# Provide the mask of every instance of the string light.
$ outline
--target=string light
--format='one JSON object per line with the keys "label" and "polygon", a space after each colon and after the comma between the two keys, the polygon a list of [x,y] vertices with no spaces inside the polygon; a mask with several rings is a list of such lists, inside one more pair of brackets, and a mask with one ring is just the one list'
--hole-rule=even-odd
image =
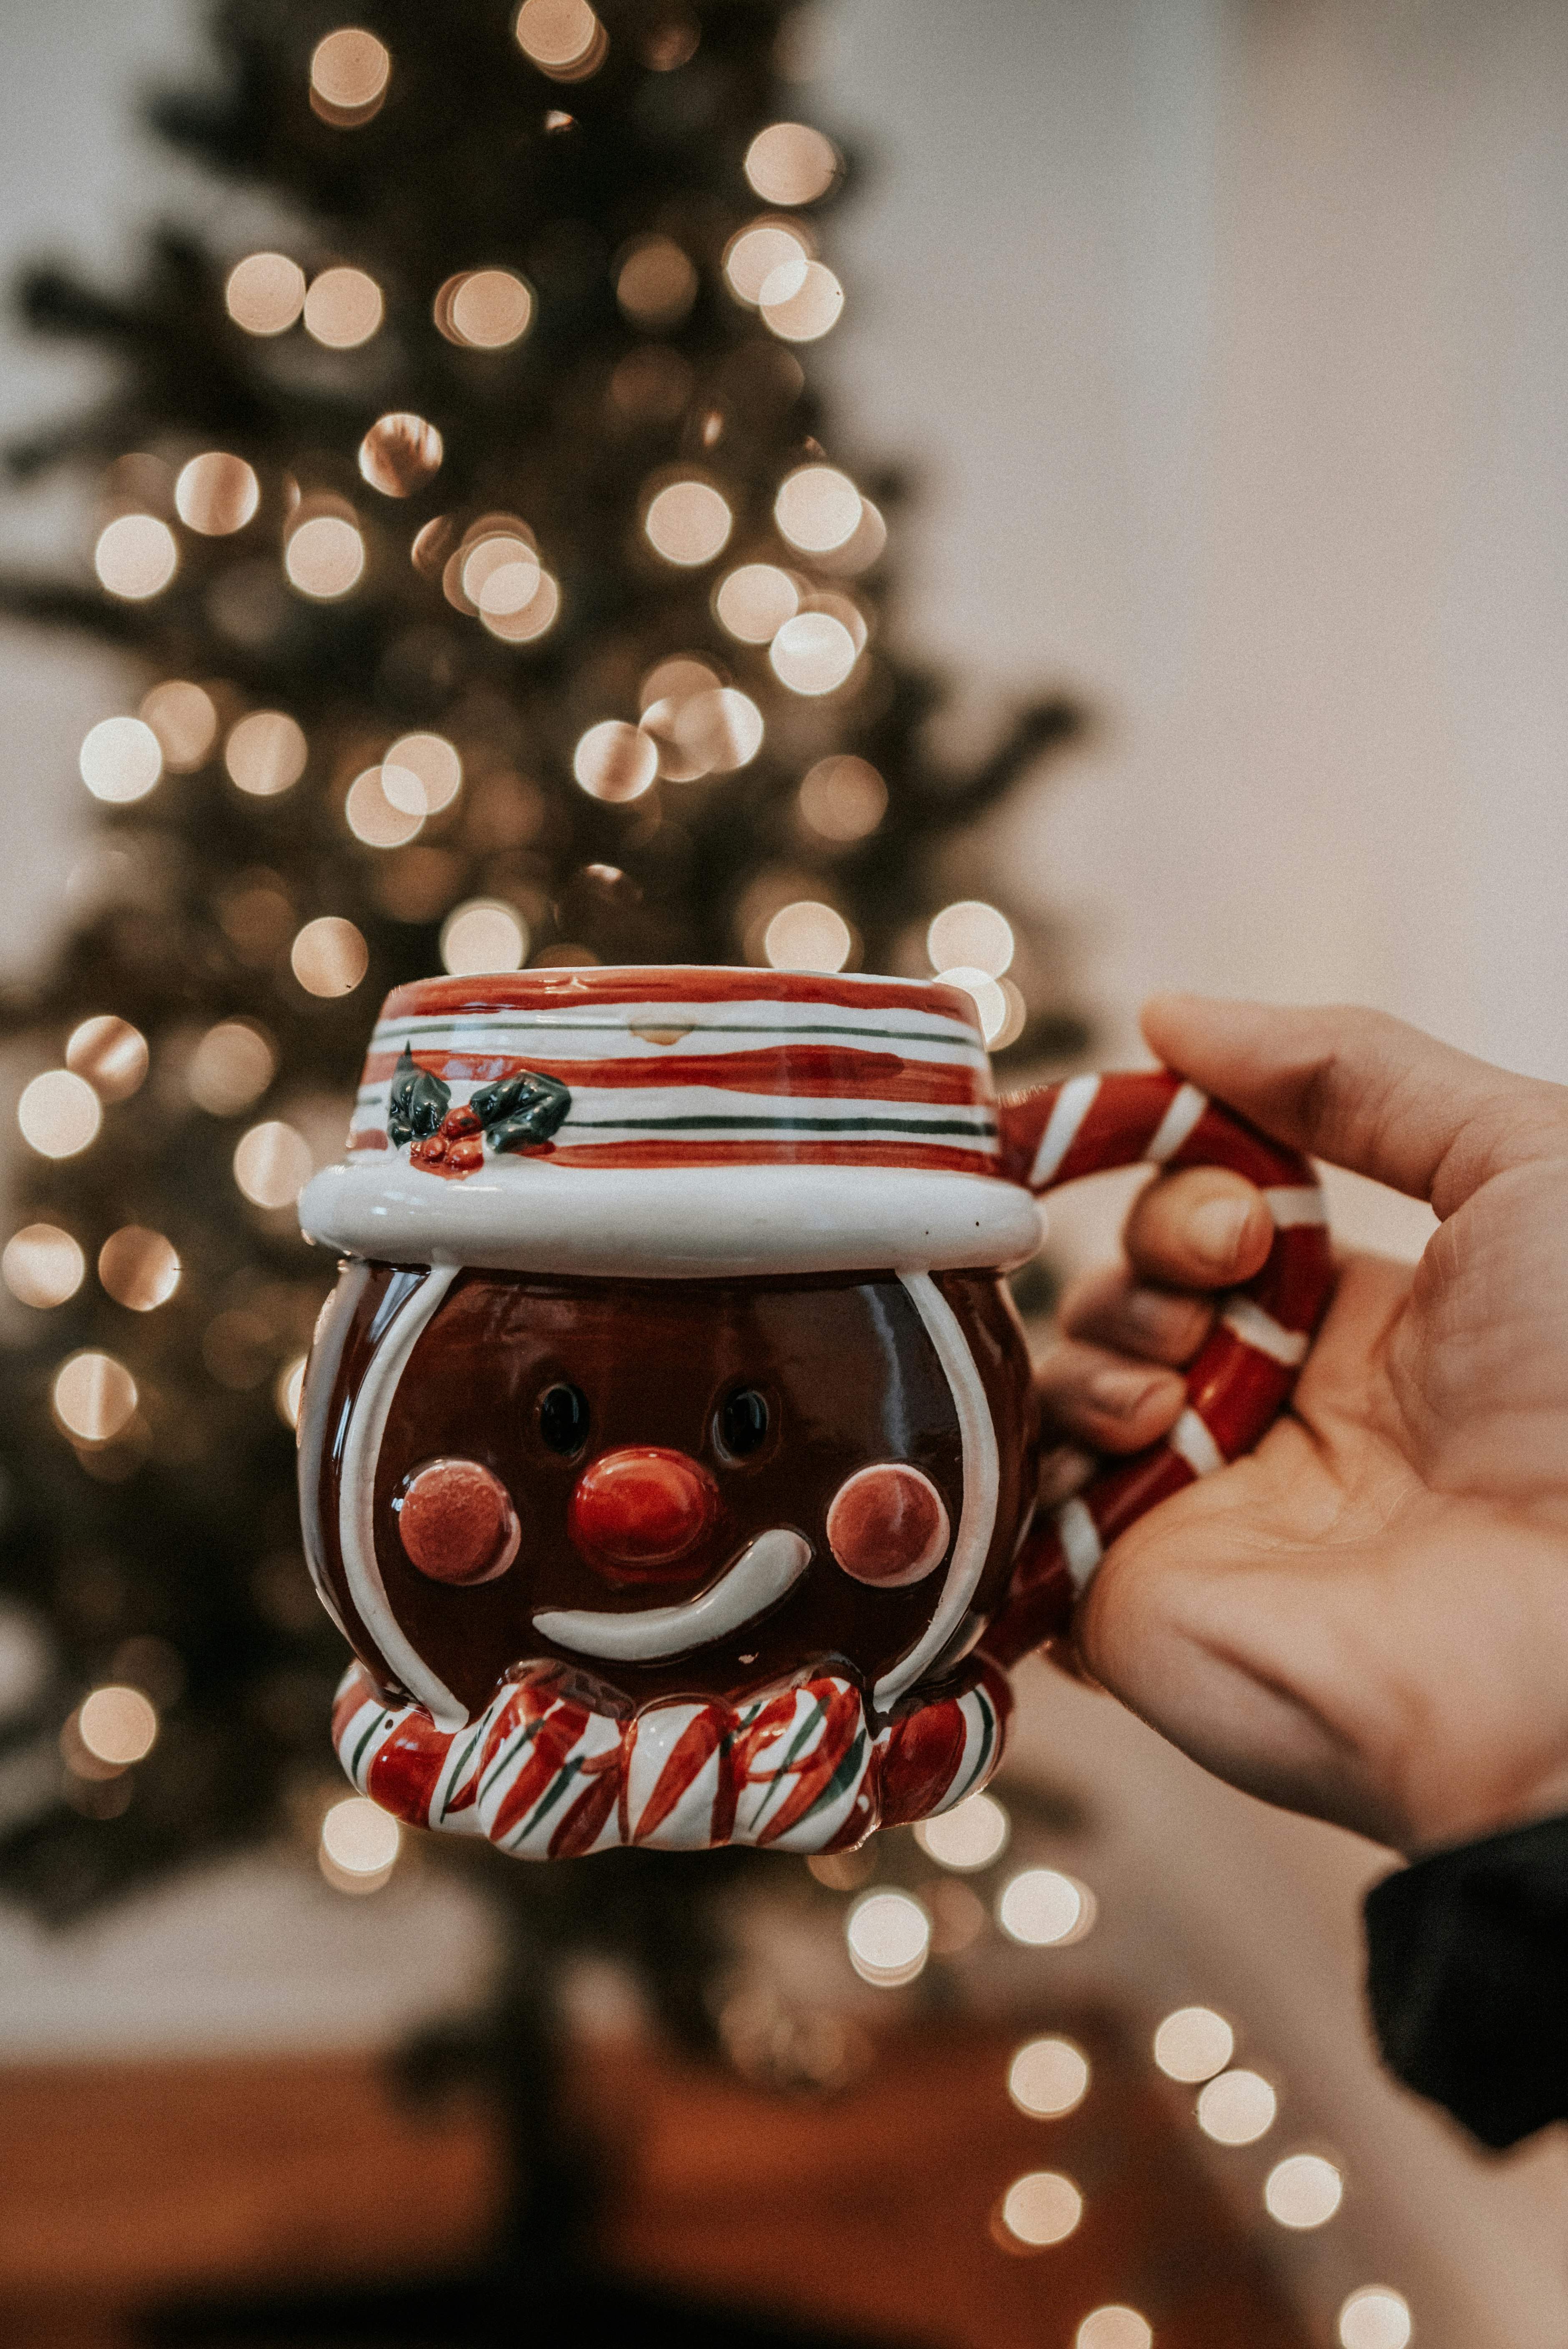
{"label": "string light", "polygon": [[210,1028],[200,1040],[186,1068],[185,1085],[192,1102],[211,1115],[228,1116],[249,1107],[269,1086],[275,1071],[276,1057],[269,1039],[248,1020],[223,1020]]}
{"label": "string light", "polygon": [[385,495],[404,499],[432,480],[443,461],[444,445],[439,429],[420,417],[405,410],[383,414],[365,435],[358,451],[358,470],[367,482]]}
{"label": "string light", "polygon": [[926,1855],[946,1868],[965,1872],[984,1868],[996,1861],[1005,1847],[1010,1835],[1010,1819],[1001,1802],[984,1792],[970,1796],[947,1812],[919,1824],[915,1829],[916,1840]]}
{"label": "string light", "polygon": [[299,1355],[285,1365],[278,1374],[274,1385],[274,1402],[279,1416],[286,1426],[296,1429],[297,1425],[307,1357]]}
{"label": "string light", "polygon": [[87,1266],[83,1251],[69,1232],[40,1221],[23,1227],[14,1234],[0,1255],[0,1277],[16,1300],[35,1309],[47,1309],[65,1302],[80,1288]]}
{"label": "string light", "polygon": [[[392,802],[383,786],[383,772],[380,765],[367,769],[355,778],[345,799],[344,814],[349,831],[364,844],[383,850],[399,847],[412,840],[421,829],[425,819],[422,807],[409,808]],[[410,777],[418,793],[417,778]]]}
{"label": "string light", "polygon": [[392,1874],[401,1843],[398,1822],[369,1798],[356,1795],[336,1802],[327,1812],[320,1829],[318,1857],[322,1872],[336,1889],[364,1895],[381,1888]]}
{"label": "string light", "polygon": [[851,1964],[860,1979],[880,1988],[898,1988],[916,1979],[926,1966],[931,1941],[931,1921],[923,1905],[910,1895],[896,1891],[877,1891],[867,1894],[851,1907],[845,1921],[846,1940]]}
{"label": "string light", "polygon": [[1408,2303],[1401,2293],[1385,2285],[1361,2286],[1346,2297],[1339,2312],[1336,2333],[1343,2349],[1407,2349],[1414,2337],[1414,2326]]}
{"label": "string light", "polygon": [[335,600],[352,591],[363,574],[366,557],[364,542],[356,524],[339,513],[315,513],[298,523],[286,541],[283,565],[291,585],[301,594],[316,601]]}
{"label": "string light", "polygon": [[243,459],[223,451],[211,451],[191,460],[180,471],[174,486],[174,503],[181,521],[201,535],[215,536],[231,534],[244,527],[255,514],[260,502],[260,485],[254,469]]}
{"label": "string light", "polygon": [[1075,2349],[1152,2349],[1154,2333],[1147,2319],[1138,2312],[1126,2304],[1107,2304],[1091,2313],[1081,2323],[1075,2336]]}
{"label": "string light", "polygon": [[1223,2072],[1209,2081],[1199,2095],[1196,2116],[1200,2129],[1215,2142],[1231,2147],[1255,2143],[1272,2127],[1277,2112],[1277,2096],[1272,2085],[1257,2073],[1243,2068]]}
{"label": "string light", "polygon": [[434,322],[444,338],[461,347],[491,352],[511,347],[524,336],[534,316],[535,300],[528,284],[514,272],[493,267],[462,272],[446,280],[437,293],[433,306]]}
{"label": "string light", "polygon": [[181,1260],[171,1243],[161,1234],[140,1226],[126,1226],[107,1238],[98,1258],[98,1276],[106,1292],[118,1303],[130,1310],[148,1313],[169,1300],[179,1286],[182,1271]]}
{"label": "string light", "polygon": [[776,968],[833,972],[842,969],[849,959],[855,945],[854,934],[840,915],[831,906],[818,901],[802,900],[784,905],[767,924],[763,937],[763,953],[769,965]]}
{"label": "string light", "polygon": [[138,1408],[139,1393],[133,1375],[115,1357],[95,1350],[85,1350],[69,1357],[57,1370],[52,1387],[52,1402],[57,1419],[68,1436],[87,1445],[97,1446],[111,1441],[126,1428]]}
{"label": "string light", "polygon": [[877,830],[888,807],[888,789],[878,771],[865,760],[846,753],[818,761],[803,779],[797,802],[804,823],[822,837],[847,843],[866,837]]}
{"label": "string light", "polygon": [[448,916],[441,932],[440,951],[443,967],[454,976],[470,976],[520,969],[526,957],[529,941],[528,928],[514,906],[497,899],[472,899],[456,906]]}
{"label": "string light", "polygon": [[1000,978],[1012,962],[1016,943],[1011,925],[994,906],[979,900],[960,900],[946,906],[934,916],[927,931],[928,954],[935,969],[961,965],[974,968],[994,979]]}
{"label": "string light", "polygon": [[104,589],[125,601],[145,601],[160,593],[173,577],[179,562],[179,548],[170,527],[155,515],[130,512],[109,522],[99,535],[94,551],[94,567]]}
{"label": "string light", "polygon": [[318,116],[337,127],[354,128],[372,119],[384,102],[391,69],[390,54],[376,36],[360,27],[343,27],[327,36],[317,46],[310,59],[310,104]]}
{"label": "string light", "polygon": [[1231,2062],[1235,2044],[1233,2030],[1224,2018],[1204,2006],[1189,2006],[1177,2010],[1164,2019],[1154,2034],[1153,2055],[1158,2069],[1173,2081],[1198,2085],[1224,2070]]}
{"label": "string light", "polygon": [[152,688],[141,701],[137,714],[157,737],[165,770],[177,773],[196,771],[204,765],[215,742],[219,722],[217,709],[210,695],[199,686],[183,680],[168,680]]}
{"label": "string light", "polygon": [[156,732],[141,719],[118,715],[99,721],[85,736],[78,756],[78,769],[83,781],[95,798],[110,804],[129,804],[146,796],[158,783],[163,771],[163,753]]}
{"label": "string light", "polygon": [[134,1687],[111,1683],[94,1690],[83,1702],[74,1719],[80,1743],[95,1759],[118,1770],[129,1767],[144,1759],[153,1747],[160,1728],[156,1709],[143,1692]]}
{"label": "string light", "polygon": [[659,755],[655,744],[645,731],[625,721],[608,719],[589,728],[579,740],[573,753],[573,771],[580,786],[592,797],[618,804],[639,797],[651,786],[659,772]]}
{"label": "string light", "polygon": [[778,528],[789,543],[805,553],[820,554],[846,544],[860,522],[863,503],[860,493],[848,476],[835,467],[812,463],[794,470],[782,482],[774,499],[774,512]]}
{"label": "string light", "polygon": [[740,642],[755,645],[770,642],[781,626],[797,613],[799,600],[796,587],[788,574],[773,564],[760,563],[742,565],[728,574],[719,585],[714,596],[714,613],[727,632]]}
{"label": "string light", "polygon": [[997,1905],[997,1920],[1010,1939],[1027,1946],[1067,1946],[1085,1938],[1094,1925],[1097,1908],[1092,1892],[1078,1880],[1057,1870],[1037,1868],[1023,1870],[1004,1885]]}
{"label": "string light", "polygon": [[974,1005],[986,1042],[990,1044],[999,1041],[1008,1025],[1010,1011],[1009,1000],[999,983],[981,968],[961,965],[937,972],[938,982],[959,988],[971,997]]}
{"label": "string light", "polygon": [[714,560],[728,542],[733,520],[728,502],[712,484],[692,479],[670,483],[650,500],[644,516],[644,533],[654,550],[670,564],[683,567],[698,567]]}
{"label": "string light", "polygon": [[798,272],[793,263],[774,271],[763,285],[758,307],[767,327],[783,340],[798,343],[816,340],[826,335],[837,322],[845,303],[844,288],[835,274],[822,263],[810,260]]}
{"label": "string light", "polygon": [[857,647],[851,634],[840,619],[822,611],[805,611],[785,621],[773,638],[769,657],[775,675],[788,689],[804,697],[818,697],[835,690],[848,678],[857,657]]}
{"label": "string light", "polygon": [[324,271],[311,282],[302,307],[306,332],[325,347],[338,351],[360,347],[376,335],[383,321],[384,304],[380,287],[368,274],[353,266],[340,265]]}
{"label": "string light", "polygon": [[224,765],[231,779],[239,790],[258,798],[275,796],[292,787],[304,772],[309,750],[304,731],[291,716],[277,710],[257,710],[239,720],[230,732],[224,749]]}
{"label": "string light", "polygon": [[131,1097],[144,1081],[149,1064],[149,1050],[145,1038],[132,1024],[114,1015],[98,1015],[78,1024],[67,1041],[66,1068],[90,1083],[101,1100],[113,1102]]}
{"label": "string light", "polygon": [[229,316],[246,333],[269,338],[286,331],[299,316],[306,302],[306,282],[304,271],[289,256],[267,250],[249,255],[235,265],[226,279],[224,299]]}
{"label": "string light", "polygon": [[842,166],[835,147],[822,133],[802,123],[784,121],[773,124],[756,135],[748,147],[743,164],[744,175],[755,193],[767,202],[792,207],[814,202],[831,188]]}
{"label": "string light", "polygon": [[1008,2088],[1011,2100],[1020,2110],[1034,2117],[1059,2117],[1075,2109],[1086,2095],[1091,2077],[1089,2062],[1076,2044],[1064,2037],[1053,2035],[1030,2040],[1016,2051],[1008,2072]]}
{"label": "string light", "polygon": [[77,1155],[92,1143],[100,1128],[102,1110],[98,1093],[85,1079],[63,1068],[36,1075],[24,1089],[17,1105],[17,1122],[25,1141],[41,1155],[57,1160]]}
{"label": "string light", "polygon": [[615,282],[618,303],[629,322],[648,331],[659,331],[674,326],[686,317],[697,295],[699,282],[697,271],[684,250],[670,237],[652,236],[634,241],[618,263]]}
{"label": "string light", "polygon": [[369,967],[369,948],[363,936],[354,924],[340,916],[322,916],[306,923],[296,935],[290,948],[290,964],[296,979],[308,993],[324,999],[347,995],[359,984]]}
{"label": "string light", "polygon": [[804,283],[805,265],[814,255],[808,232],[800,223],[763,219],[735,233],[725,248],[722,264],[725,280],[736,300],[754,309],[761,301],[763,287],[776,271],[794,266]]}
{"label": "string light", "polygon": [[1345,2189],[1343,2175],[1335,2165],[1322,2156],[1306,2153],[1287,2157],[1272,2168],[1264,2184],[1263,2199],[1268,2213],[1276,2222],[1293,2231],[1308,2231],[1326,2224],[1339,2209]]}
{"label": "string light", "polygon": [[1072,2179],[1060,2172],[1037,2171],[1025,2174],[1010,2186],[1002,2198],[999,2215],[1002,2229],[1014,2243],[1032,2250],[1047,2248],[1065,2240],[1076,2230],[1083,2214],[1083,2197]]}
{"label": "string light", "polygon": [[236,1185],[247,1201],[264,1209],[275,1210],[293,1206],[313,1171],[310,1147],[296,1129],[282,1120],[270,1120],[249,1129],[235,1146],[232,1165]]}
{"label": "string light", "polygon": [[454,745],[443,736],[421,731],[401,736],[389,749],[381,768],[383,792],[395,807],[427,815],[438,813],[452,803],[462,787],[463,771],[461,757]]}
{"label": "string light", "polygon": [[554,80],[569,81],[584,78],[597,67],[607,49],[607,35],[587,0],[524,0],[514,25],[517,44],[535,65]]}

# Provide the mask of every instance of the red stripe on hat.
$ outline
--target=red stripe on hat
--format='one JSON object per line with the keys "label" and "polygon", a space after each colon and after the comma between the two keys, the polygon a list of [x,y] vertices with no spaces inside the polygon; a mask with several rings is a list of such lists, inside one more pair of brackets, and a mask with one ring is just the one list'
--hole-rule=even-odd
{"label": "red stripe on hat", "polygon": [[[990,1099],[981,1084],[981,1069],[970,1061],[926,1062],[882,1053],[821,1044],[784,1044],[763,1049],[682,1054],[676,1049],[659,1056],[583,1061],[458,1052],[428,1048],[412,1051],[415,1064],[446,1080],[490,1081],[525,1071],[557,1078],[571,1088],[656,1090],[675,1084],[756,1094],[967,1105]],[[400,1055],[396,1050],[371,1052],[365,1066],[364,1081],[370,1085],[391,1076]]]}
{"label": "red stripe on hat", "polygon": [[573,1007],[670,1002],[701,1004],[753,1001],[831,1005],[841,1009],[940,1013],[959,1022],[981,1042],[978,1012],[973,999],[961,989],[928,981],[911,983],[879,978],[700,967],[658,966],[558,968],[472,978],[455,977],[415,982],[392,990],[382,1009],[383,1020],[515,1009],[555,1010]]}
{"label": "red stripe on hat", "polygon": [[992,1154],[940,1145],[903,1144],[877,1136],[860,1143],[809,1142],[781,1134],[774,1140],[752,1142],[722,1142],[701,1139],[659,1140],[564,1147],[553,1144],[518,1155],[547,1157],[552,1167],[601,1169],[717,1165],[850,1165],[869,1172],[884,1167],[995,1175],[997,1161]]}

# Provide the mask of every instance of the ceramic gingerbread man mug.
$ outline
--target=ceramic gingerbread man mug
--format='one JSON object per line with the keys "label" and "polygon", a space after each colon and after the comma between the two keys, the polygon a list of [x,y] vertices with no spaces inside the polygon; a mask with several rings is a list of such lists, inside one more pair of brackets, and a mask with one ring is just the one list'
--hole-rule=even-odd
{"label": "ceramic gingerbread man mug", "polygon": [[[1000,1757],[1009,1708],[1006,1668],[1060,1627],[1106,1547],[1138,1515],[1255,1443],[1289,1395],[1330,1282],[1322,1195],[1307,1164],[1166,1071],[1079,1077],[999,1103],[972,999],[942,983],[742,969],[576,968],[428,981],[394,991],[373,1036],[344,1160],[315,1176],[300,1201],[305,1232],[345,1259],[316,1333],[298,1423],[306,1550],[321,1598],[356,1652],[334,1714],[337,1748],[353,1784],[408,1823],[484,1836],[516,1855],[559,1857],[627,1844],[693,1849],[735,1841],[808,1853],[849,1848],[877,1826],[930,1816],[983,1785]],[[1136,1161],[1232,1167],[1265,1190],[1277,1234],[1264,1269],[1222,1299],[1169,1438],[1105,1470],[1054,1513],[1036,1509],[1038,1428],[1028,1356],[1002,1277],[1041,1244],[1040,1192]]]}

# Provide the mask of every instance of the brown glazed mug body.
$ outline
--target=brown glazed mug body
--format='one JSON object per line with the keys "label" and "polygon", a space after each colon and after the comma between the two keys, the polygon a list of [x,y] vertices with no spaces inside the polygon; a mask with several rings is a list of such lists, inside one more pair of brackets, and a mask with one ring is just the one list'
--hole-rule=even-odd
{"label": "brown glazed mug body", "polygon": [[[1009,1708],[1005,1667],[1060,1626],[1106,1543],[1137,1515],[1254,1441],[1286,1398],[1327,1287],[1321,1196],[1304,1165],[1165,1072],[1077,1080],[998,1105],[971,998],[942,984],[795,973],[662,968],[569,969],[425,982],[390,997],[373,1040],[345,1158],[306,1188],[304,1227],[346,1257],[313,1348],[300,1417],[301,1499],[311,1571],[358,1658],[340,1692],[334,1734],[353,1781],[398,1816],[545,1857],[635,1843],[689,1848],[735,1840],[825,1851],[961,1801],[996,1766]],[[1279,1232],[1268,1267],[1222,1305],[1172,1439],[1101,1475],[1051,1516],[1035,1511],[1038,1430],[1028,1354],[1002,1277],[1040,1244],[1036,1191],[1134,1159],[1232,1164],[1266,1189]]]}

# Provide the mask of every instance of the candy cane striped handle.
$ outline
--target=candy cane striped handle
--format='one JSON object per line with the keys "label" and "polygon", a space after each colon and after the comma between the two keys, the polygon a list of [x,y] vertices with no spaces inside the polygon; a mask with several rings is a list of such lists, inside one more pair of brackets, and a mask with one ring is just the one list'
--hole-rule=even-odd
{"label": "candy cane striped handle", "polygon": [[1037,1518],[1020,1553],[1003,1607],[982,1643],[985,1652],[1005,1667],[1064,1627],[1075,1599],[1116,1537],[1155,1505],[1255,1446],[1288,1400],[1330,1291],[1331,1269],[1323,1193],[1308,1163],[1168,1071],[1077,1077],[1002,1105],[1003,1171],[1037,1193],[1092,1174],[1142,1162],[1170,1167],[1205,1165],[1233,1169],[1263,1190],[1277,1232],[1267,1263],[1253,1278],[1220,1297],[1213,1331],[1189,1370],[1186,1406],[1168,1438],[1097,1473],[1079,1495]]}

